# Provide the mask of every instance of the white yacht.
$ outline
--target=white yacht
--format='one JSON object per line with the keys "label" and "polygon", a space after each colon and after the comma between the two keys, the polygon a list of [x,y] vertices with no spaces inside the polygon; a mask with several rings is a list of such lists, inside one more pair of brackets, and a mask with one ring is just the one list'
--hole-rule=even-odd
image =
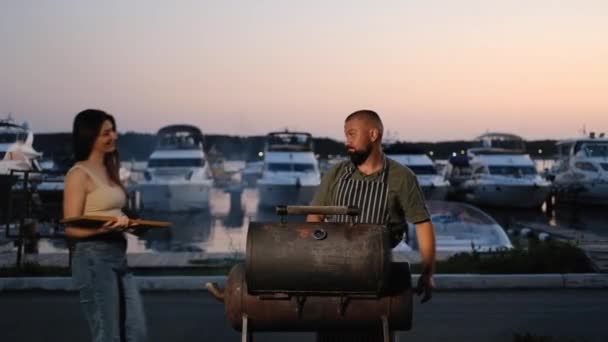
{"label": "white yacht", "polygon": [[28,170],[41,171],[38,161],[42,154],[34,150],[33,146],[34,134],[28,129],[27,125],[21,125],[15,124],[11,118],[0,120],[0,174],[10,174],[11,170],[28,171]]}
{"label": "white yacht", "polygon": [[172,125],[161,128],[158,132],[158,145],[149,158],[143,179],[139,181],[138,188],[141,194],[143,209],[150,210],[174,212],[179,211],[194,211],[205,210],[209,208],[210,191],[213,186],[213,180],[203,147],[203,135],[197,127],[189,125]]}
{"label": "white yacht", "polygon": [[439,174],[434,163],[424,152],[405,148],[395,144],[386,147],[385,152],[388,157],[407,167],[413,171],[416,175],[420,186],[423,191],[425,200],[445,200],[450,185],[443,175]]}
{"label": "white yacht", "polygon": [[[36,171],[28,176],[30,186],[40,180],[40,167],[38,163],[41,153],[34,150],[33,145],[34,134],[28,129],[27,124],[17,125],[11,117],[4,120],[0,120],[0,222],[4,223],[6,219],[10,219],[8,216],[9,200],[10,196],[6,195],[12,190],[17,189],[22,189],[24,185],[25,173],[19,171]],[[12,205],[14,209],[24,207],[22,202],[23,196],[13,197]]]}
{"label": "white yacht", "polygon": [[551,190],[551,184],[537,172],[534,161],[525,152],[525,144],[522,138],[513,134],[489,133],[476,138],[480,146],[468,149],[467,153],[470,167],[472,172],[470,178],[461,182],[459,190],[463,192],[464,199],[470,202],[481,205],[529,208],[539,208],[547,198]]}
{"label": "white yacht", "polygon": [[553,182],[554,193],[557,201],[577,201],[583,203],[604,205],[608,204],[608,139],[601,133],[598,138],[592,133],[586,138],[564,140],[557,143],[558,159],[550,171]]}
{"label": "white yacht", "polygon": [[320,183],[321,177],[318,162],[314,155],[312,138],[309,133],[293,132],[287,131],[283,132],[272,132],[267,135],[264,156],[264,165],[261,176],[257,182],[259,193],[259,206],[264,207],[273,207],[279,205],[309,204],[312,200],[314,194]]}

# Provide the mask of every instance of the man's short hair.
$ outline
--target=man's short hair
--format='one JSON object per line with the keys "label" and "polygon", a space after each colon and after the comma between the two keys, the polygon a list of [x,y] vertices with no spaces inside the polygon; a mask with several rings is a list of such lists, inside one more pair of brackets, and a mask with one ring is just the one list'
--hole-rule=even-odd
{"label": "man's short hair", "polygon": [[371,110],[363,109],[365,110],[359,110],[352,113],[345,119],[345,122],[349,121],[352,119],[358,118],[368,120],[379,130],[382,135],[383,131],[383,124],[381,119],[377,113]]}

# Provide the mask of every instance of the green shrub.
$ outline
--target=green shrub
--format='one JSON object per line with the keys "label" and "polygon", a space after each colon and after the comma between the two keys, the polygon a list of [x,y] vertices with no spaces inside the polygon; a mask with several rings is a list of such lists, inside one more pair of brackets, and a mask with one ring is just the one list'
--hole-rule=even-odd
{"label": "green shrub", "polygon": [[[483,252],[459,253],[446,260],[437,263],[437,273],[468,273],[491,274],[536,273],[581,273],[594,272],[590,261],[581,249],[573,245],[557,241],[541,242],[531,240],[527,249],[517,247],[510,250]],[[412,270],[417,273],[421,268],[417,264]]]}
{"label": "green shrub", "polygon": [[[591,263],[582,250],[573,245],[557,241],[543,242],[531,240],[527,249],[519,247],[509,250],[486,252],[459,253],[446,260],[437,263],[437,273],[468,273],[491,274],[538,273],[581,273],[594,272]],[[242,260],[229,258],[221,260],[192,260],[190,267],[138,268],[131,269],[137,275],[190,275],[194,276],[207,275],[227,275],[231,267]],[[53,276],[70,276],[70,271],[68,267],[51,266],[41,266],[36,263],[25,263],[21,268],[11,267],[0,268],[0,277]],[[412,273],[421,273],[421,265],[412,265]]]}

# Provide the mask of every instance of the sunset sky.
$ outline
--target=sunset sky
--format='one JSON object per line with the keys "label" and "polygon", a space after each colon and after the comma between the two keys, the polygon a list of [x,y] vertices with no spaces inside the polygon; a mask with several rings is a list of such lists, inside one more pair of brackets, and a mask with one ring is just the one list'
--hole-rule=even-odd
{"label": "sunset sky", "polygon": [[576,136],[584,125],[588,131],[608,132],[608,0],[587,1],[486,1],[415,0],[383,1],[307,1],[222,0],[212,1],[120,0],[88,1],[76,0],[3,0],[0,5],[0,119],[11,113],[18,122],[27,120],[36,132],[69,132],[75,113],[89,107],[104,109],[116,116],[120,131],[154,132],[163,125],[174,123],[197,124],[205,133],[251,135],[286,128],[308,131],[315,135],[342,139],[343,118],[356,109],[367,108],[376,110],[395,139],[414,141],[470,139],[488,130],[517,133],[527,139],[557,139]]}

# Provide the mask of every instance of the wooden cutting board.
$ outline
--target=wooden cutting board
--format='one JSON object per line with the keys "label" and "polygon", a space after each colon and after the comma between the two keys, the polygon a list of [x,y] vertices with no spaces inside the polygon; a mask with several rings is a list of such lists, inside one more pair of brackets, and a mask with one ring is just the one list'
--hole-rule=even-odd
{"label": "wooden cutting board", "polygon": [[[114,221],[116,217],[108,216],[83,215],[83,216],[72,217],[61,220],[60,223],[71,226],[86,228],[99,228],[104,224],[109,221]],[[128,227],[136,229],[140,228],[167,228],[171,226],[171,222],[161,221],[157,221],[138,219],[130,219],[130,222],[137,223],[137,225]]]}

